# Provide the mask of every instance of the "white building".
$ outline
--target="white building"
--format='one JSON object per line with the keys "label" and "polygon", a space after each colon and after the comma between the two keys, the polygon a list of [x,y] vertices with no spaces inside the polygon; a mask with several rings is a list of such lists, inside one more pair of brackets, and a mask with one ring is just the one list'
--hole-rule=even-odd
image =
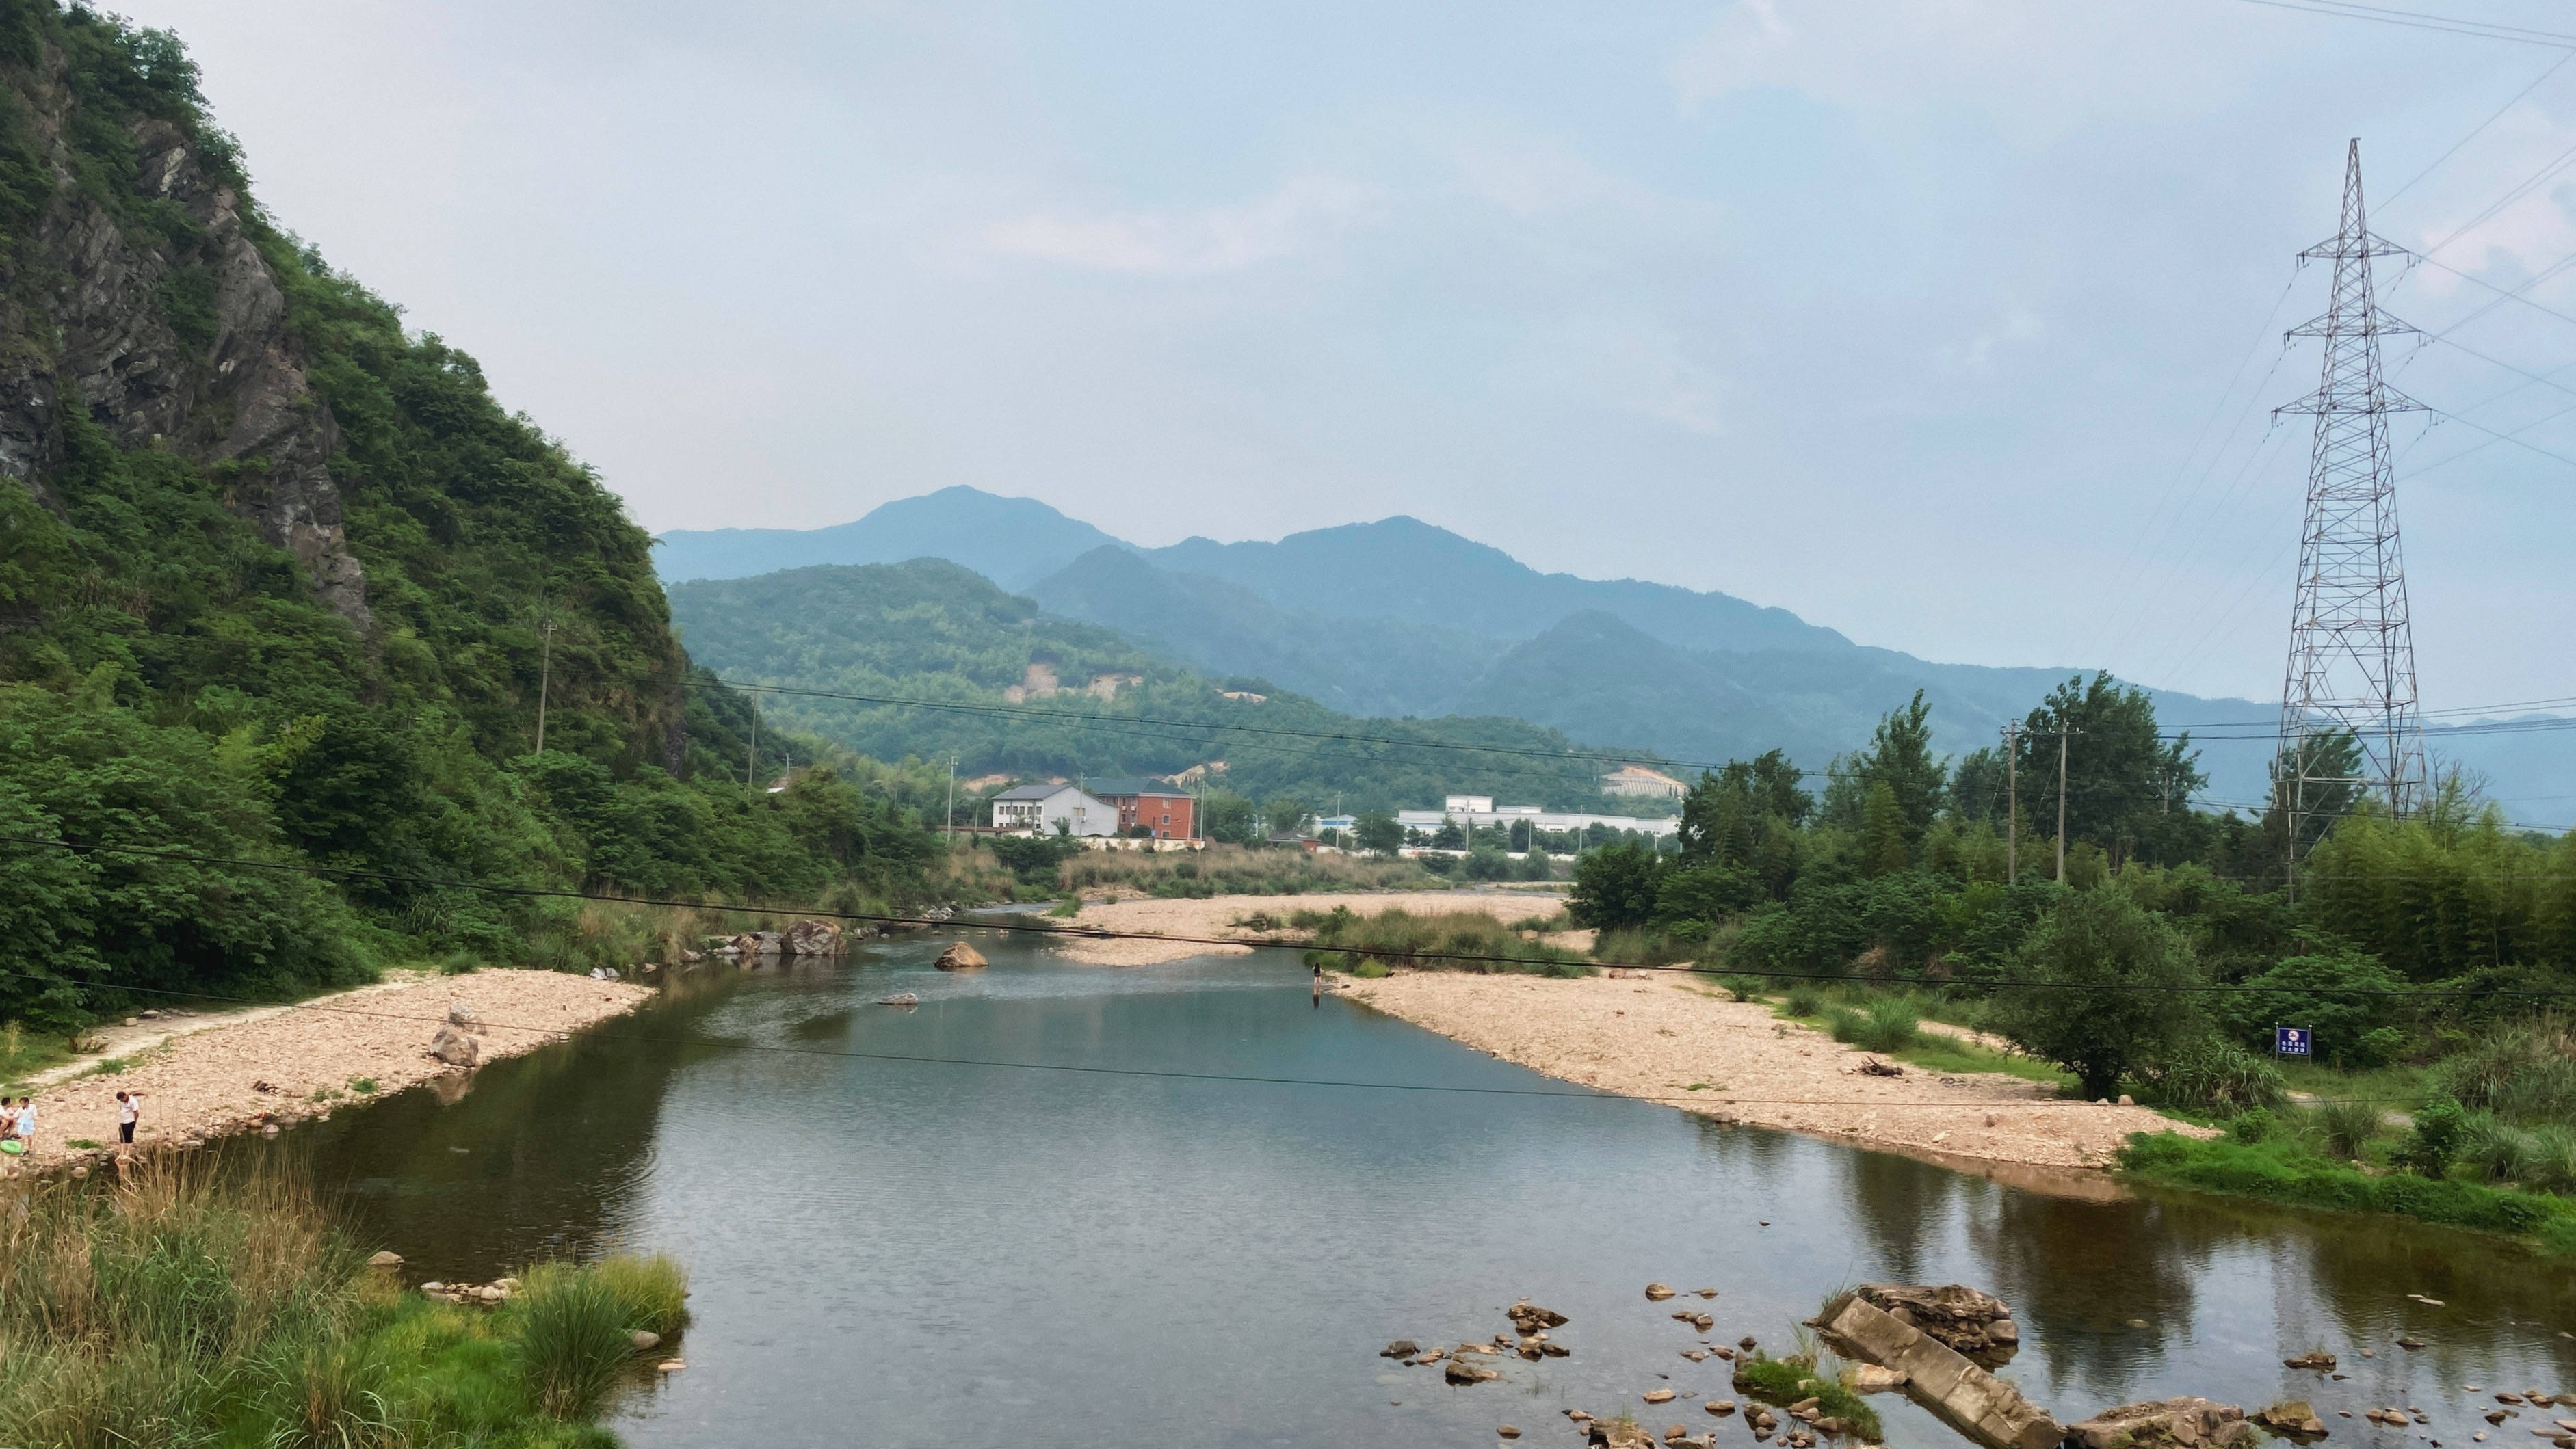
{"label": "white building", "polygon": [[1680,780],[1644,766],[1630,764],[1601,776],[1601,790],[1604,795],[1653,798],[1678,799],[1686,794],[1687,786]]}
{"label": "white building", "polygon": [[1458,814],[1491,814],[1495,809],[1493,797],[1488,796],[1451,794],[1445,797],[1443,810]]}
{"label": "white building", "polygon": [[1408,829],[1435,832],[1448,823],[1480,831],[1503,829],[1523,822],[1545,832],[1579,831],[1597,823],[1618,831],[1639,831],[1655,837],[1676,833],[1680,821],[1674,818],[1649,818],[1590,813],[1546,811],[1536,806],[1492,806],[1490,797],[1449,797],[1453,801],[1463,799],[1480,800],[1488,807],[1481,810],[1405,810],[1397,812],[1398,823]]}
{"label": "white building", "polygon": [[1118,827],[1118,810],[1072,784],[1038,784],[1015,787],[993,798],[993,826],[998,830],[1022,830],[1040,833],[1055,833],[1060,825],[1064,832],[1077,837],[1113,836]]}

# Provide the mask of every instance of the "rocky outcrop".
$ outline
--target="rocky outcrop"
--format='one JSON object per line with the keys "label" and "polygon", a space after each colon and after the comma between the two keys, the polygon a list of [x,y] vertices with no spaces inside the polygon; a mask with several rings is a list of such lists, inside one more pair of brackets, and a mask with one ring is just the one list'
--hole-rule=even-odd
{"label": "rocky outcrop", "polygon": [[1827,1304],[1816,1320],[1830,1342],[1847,1356],[1907,1375],[1905,1392],[1956,1428],[1992,1449],[2054,1449],[2065,1432],[2048,1413],[1922,1327],[1905,1321],[1869,1298],[1866,1289],[1842,1296]]}
{"label": "rocky outcrop", "polygon": [[328,468],[340,440],[330,413],[313,394],[299,345],[287,326],[287,297],[258,245],[233,174],[172,120],[144,116],[127,123],[137,161],[133,215],[162,217],[149,226],[117,217],[103,200],[72,181],[80,162],[67,141],[78,109],[63,56],[48,45],[31,70],[7,77],[26,112],[20,118],[59,181],[38,215],[0,261],[0,408],[0,475],[28,488],[41,504],[63,511],[44,479],[67,460],[71,416],[86,418],[127,448],[163,448],[209,471],[230,509],[300,561],[318,597],[361,630],[371,623],[364,570],[347,543],[340,491]]}
{"label": "rocky outcrop", "polygon": [[983,969],[989,965],[987,959],[972,947],[961,941],[948,946],[934,962],[934,966],[941,971],[953,971]]}
{"label": "rocky outcrop", "polygon": [[441,1023],[428,1046],[428,1056],[451,1066],[470,1068],[478,1065],[480,1054],[480,1040],[452,1023]]}
{"label": "rocky outcrop", "polygon": [[2206,1399],[2187,1397],[2122,1405],[2109,1409],[2064,1430],[2067,1449],[2212,1449],[2245,1449],[2259,1437],[2239,1406],[2215,1404]]}

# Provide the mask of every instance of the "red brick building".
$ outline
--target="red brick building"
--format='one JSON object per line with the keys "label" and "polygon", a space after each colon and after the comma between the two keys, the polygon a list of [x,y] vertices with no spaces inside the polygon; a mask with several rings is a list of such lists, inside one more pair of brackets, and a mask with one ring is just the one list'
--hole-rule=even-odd
{"label": "red brick building", "polygon": [[1195,839],[1195,800],[1184,788],[1149,779],[1101,779],[1086,783],[1088,794],[1117,810],[1119,832],[1125,835],[1141,824],[1156,838]]}

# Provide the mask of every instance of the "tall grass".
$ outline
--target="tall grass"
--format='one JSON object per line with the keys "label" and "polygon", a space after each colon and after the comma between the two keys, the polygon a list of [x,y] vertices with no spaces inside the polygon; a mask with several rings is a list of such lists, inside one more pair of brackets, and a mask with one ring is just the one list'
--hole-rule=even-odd
{"label": "tall grass", "polygon": [[667,1258],[621,1258],[591,1268],[543,1267],[529,1272],[530,1293],[496,1313],[429,1302],[367,1267],[358,1247],[336,1228],[299,1178],[227,1170],[215,1153],[180,1161],[143,1159],[121,1179],[31,1179],[0,1185],[0,1443],[15,1449],[111,1449],[228,1444],[349,1449],[549,1443],[594,1432],[570,1423],[595,1413],[634,1357],[631,1328],[669,1333],[684,1319],[685,1274]]}
{"label": "tall grass", "polygon": [[2546,1015],[2499,1027],[2442,1063],[2435,1075],[2434,1090],[2455,1097],[2465,1108],[2488,1111],[2507,1122],[2529,1124],[2576,1120],[2576,1027],[2565,1017]]}
{"label": "tall grass", "polygon": [[1874,996],[1858,1010],[1837,1008],[1829,1016],[1834,1040],[1878,1053],[1894,1053],[1913,1047],[1919,1038],[1919,1013],[1914,1002],[1904,996]]}
{"label": "tall grass", "polygon": [[2386,1131],[2379,1103],[2365,1100],[2328,1100],[2306,1110],[2304,1114],[2329,1154],[2346,1159],[2359,1159],[2371,1142]]}

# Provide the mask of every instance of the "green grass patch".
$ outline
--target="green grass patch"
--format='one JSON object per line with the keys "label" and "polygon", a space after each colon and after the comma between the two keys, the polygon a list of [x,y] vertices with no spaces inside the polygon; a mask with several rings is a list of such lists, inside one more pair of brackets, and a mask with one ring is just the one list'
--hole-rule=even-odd
{"label": "green grass patch", "polygon": [[1736,1390],[1784,1407],[1814,1397],[1821,1415],[1845,1419],[1861,1439],[1874,1443],[1884,1439],[1883,1427],[1873,1408],[1834,1377],[1819,1371],[1813,1358],[1800,1354],[1774,1360],[1759,1352],[1737,1360],[1733,1381]]}
{"label": "green grass patch", "polygon": [[2405,1217],[2435,1224],[2531,1237],[2559,1252],[2576,1251],[2576,1203],[2534,1193],[2501,1189],[2463,1181],[2373,1172],[2322,1154],[2301,1137],[2247,1143],[2225,1138],[2201,1141],[2169,1133],[2133,1135],[2121,1154],[2122,1170],[2140,1180],[2303,1206]]}

